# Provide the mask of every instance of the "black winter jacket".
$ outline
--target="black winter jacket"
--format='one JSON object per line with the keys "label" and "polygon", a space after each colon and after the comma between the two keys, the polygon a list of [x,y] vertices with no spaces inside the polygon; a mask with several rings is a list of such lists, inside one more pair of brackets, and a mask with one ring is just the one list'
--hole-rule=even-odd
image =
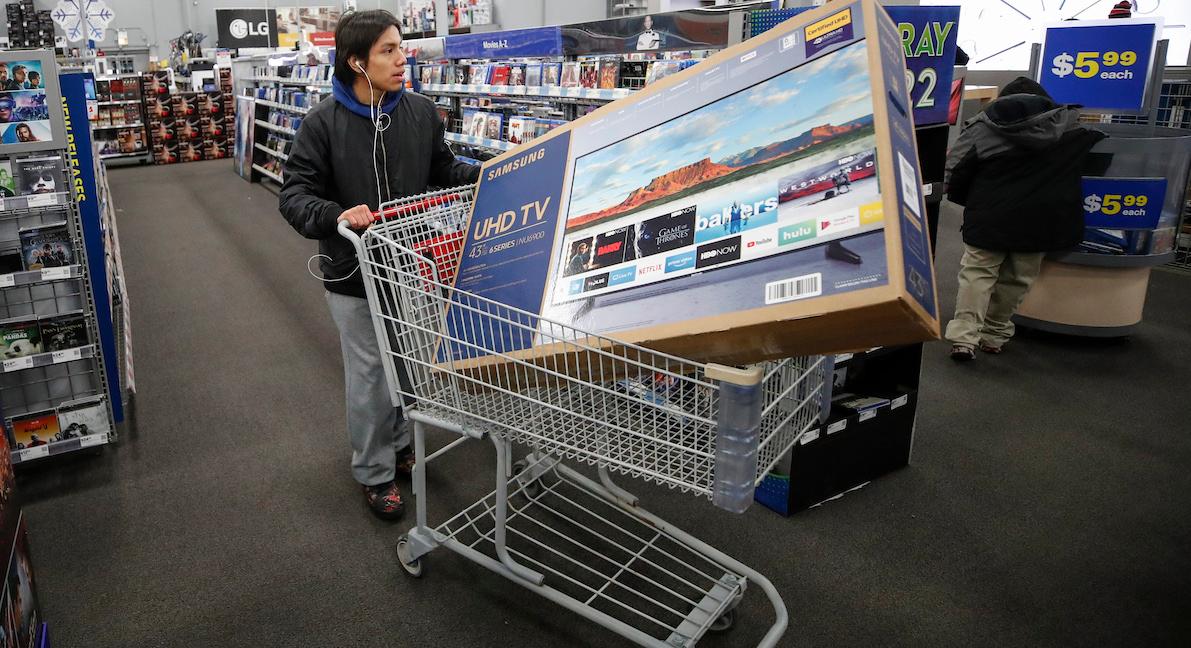
{"label": "black winter jacket", "polygon": [[347,280],[326,282],[328,291],[364,298],[365,294],[354,246],[337,233],[337,219],[344,210],[363,204],[375,211],[381,202],[425,192],[431,187],[444,188],[475,182],[481,172],[479,167],[457,160],[443,140],[444,127],[431,100],[408,90],[390,113],[391,125],[381,135],[387,155],[388,194],[383,177],[387,169],[380,143],[376,147],[376,165],[380,168],[382,200],[378,198],[373,156],[374,128],[369,118],[356,114],[333,98],[328,98],[312,108],[300,126],[284,170],[284,182],[280,195],[280,211],[293,228],[307,238],[319,240],[319,252],[327,257],[319,261],[325,279],[332,280],[350,276]]}
{"label": "black winter jacket", "polygon": [[1011,252],[1046,252],[1072,248],[1082,241],[1084,216],[1081,203],[1081,178],[1085,173],[1090,149],[1106,135],[1078,125],[1078,110],[1055,104],[1035,82],[1021,78],[1009,86],[981,114],[969,121],[948,157],[946,176],[949,199],[965,206],[962,230],[964,243],[982,249]]}

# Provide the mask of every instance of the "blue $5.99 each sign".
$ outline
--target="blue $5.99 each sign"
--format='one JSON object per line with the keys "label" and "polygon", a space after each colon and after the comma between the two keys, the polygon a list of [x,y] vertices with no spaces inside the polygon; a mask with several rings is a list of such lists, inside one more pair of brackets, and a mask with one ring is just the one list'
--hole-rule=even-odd
{"label": "blue $5.99 each sign", "polygon": [[1113,20],[1109,21],[1083,21],[1048,27],[1039,66],[1039,82],[1057,102],[1078,105],[1091,109],[1139,112],[1145,110],[1152,59],[1157,36],[1161,31],[1161,22],[1154,20]]}
{"label": "blue $5.99 each sign", "polygon": [[959,6],[888,6],[885,10],[897,25],[906,58],[906,77],[916,126],[948,122],[960,11]]}
{"label": "blue $5.99 each sign", "polygon": [[1165,178],[1125,178],[1083,177],[1082,182],[1083,207],[1085,214],[1085,226],[1094,228],[1117,229],[1154,229],[1158,225],[1166,193],[1167,182]]}

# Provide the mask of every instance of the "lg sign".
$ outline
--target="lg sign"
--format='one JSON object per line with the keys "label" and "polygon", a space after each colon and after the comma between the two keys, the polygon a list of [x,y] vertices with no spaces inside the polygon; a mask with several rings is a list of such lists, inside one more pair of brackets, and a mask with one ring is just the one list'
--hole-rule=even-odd
{"label": "lg sign", "polygon": [[229,29],[232,36],[237,39],[243,39],[251,35],[258,36],[268,36],[269,30],[269,24],[266,20],[255,23],[250,23],[242,19],[235,19],[230,24]]}
{"label": "lg sign", "polygon": [[216,9],[216,15],[218,34],[218,46],[228,48],[272,47],[277,45],[278,39],[276,24],[276,11],[271,9]]}

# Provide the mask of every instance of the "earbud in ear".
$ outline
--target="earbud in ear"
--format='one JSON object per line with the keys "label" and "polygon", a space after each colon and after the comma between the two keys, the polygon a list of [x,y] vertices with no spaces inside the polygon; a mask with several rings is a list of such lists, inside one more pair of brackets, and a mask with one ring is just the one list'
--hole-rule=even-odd
{"label": "earbud in ear", "polygon": [[359,63],[358,59],[352,61],[351,65],[360,72],[363,73],[362,65]]}

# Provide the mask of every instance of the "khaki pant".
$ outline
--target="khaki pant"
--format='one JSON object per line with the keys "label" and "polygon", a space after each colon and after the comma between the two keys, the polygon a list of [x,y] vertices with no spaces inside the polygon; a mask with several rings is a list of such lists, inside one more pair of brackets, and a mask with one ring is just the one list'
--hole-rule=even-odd
{"label": "khaki pant", "polygon": [[1023,300],[1040,270],[1045,253],[996,252],[965,245],[958,278],[959,282],[955,314],[946,329],[946,338],[954,344],[961,344],[974,347],[981,343],[998,348],[1012,338],[1015,328],[1011,318]]}

